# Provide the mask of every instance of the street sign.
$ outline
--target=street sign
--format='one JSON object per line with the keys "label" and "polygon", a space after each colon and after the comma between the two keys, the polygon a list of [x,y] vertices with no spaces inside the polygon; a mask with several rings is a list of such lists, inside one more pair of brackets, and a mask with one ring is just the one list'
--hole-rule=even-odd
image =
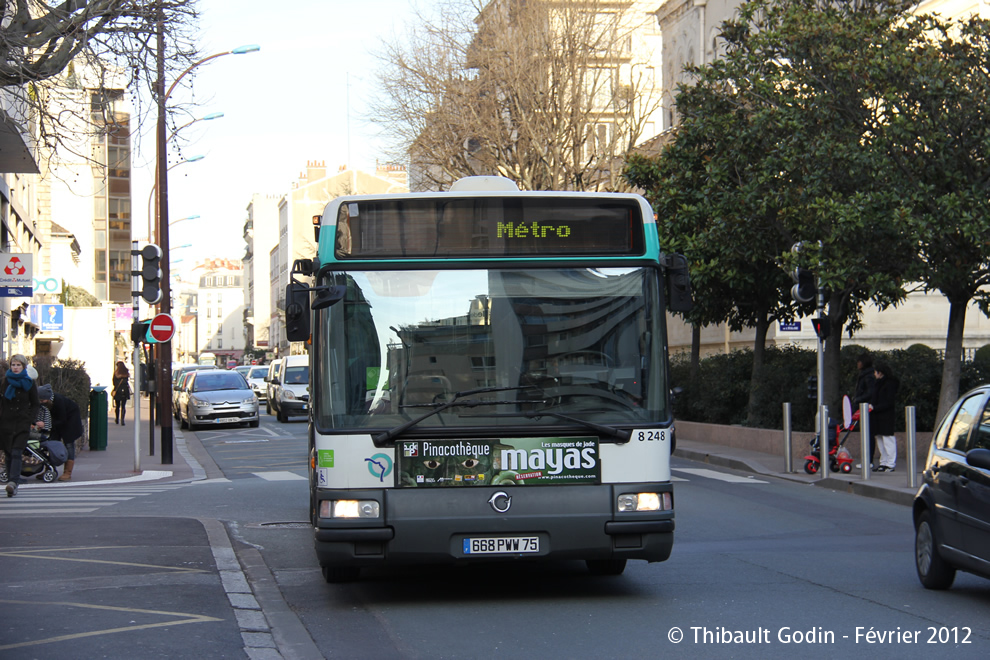
{"label": "street sign", "polygon": [[33,293],[33,279],[32,275],[33,255],[27,254],[0,253],[0,297],[31,297]]}
{"label": "street sign", "polygon": [[157,343],[162,343],[170,341],[175,332],[175,323],[172,317],[167,314],[159,314],[152,318],[147,334],[149,341]]}

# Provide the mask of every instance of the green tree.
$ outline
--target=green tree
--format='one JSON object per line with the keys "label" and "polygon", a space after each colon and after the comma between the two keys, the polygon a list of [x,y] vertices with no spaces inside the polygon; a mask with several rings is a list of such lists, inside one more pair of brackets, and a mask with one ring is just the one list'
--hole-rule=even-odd
{"label": "green tree", "polygon": [[942,292],[950,305],[937,418],[941,418],[958,396],[963,363],[963,343],[966,309],[975,301],[986,315],[990,309],[990,208],[990,162],[986,156],[990,147],[990,21],[974,19],[955,26],[930,15],[906,22],[899,28],[898,39],[910,45],[884,64],[883,105],[889,110],[883,136],[891,158],[890,183],[909,207],[923,263],[920,279],[927,290]]}
{"label": "green tree", "polygon": [[[774,265],[789,270],[799,264],[816,272],[824,289],[832,335],[825,345],[826,402],[838,406],[841,333],[858,327],[862,305],[870,299],[882,307],[903,297],[902,284],[916,261],[916,249],[897,196],[885,184],[885,167],[890,165],[877,134],[885,116],[877,100],[875,67],[903,46],[896,29],[910,3],[887,0],[828,2],[813,0],[754,0],[741,5],[737,17],[723,24],[724,58],[695,70],[697,85],[679,90],[677,105],[682,118],[673,147],[659,157],[659,170],[670,174],[663,184],[649,193],[661,217],[669,215],[690,259],[700,285],[697,297],[726,295],[734,310],[719,320],[756,327],[761,351],[760,319],[787,318],[793,311],[788,297],[789,279],[771,273]],[[795,256],[789,248],[800,240],[804,248]],[[725,280],[720,287],[706,283],[708,277]],[[751,311],[742,307],[756,301]]]}
{"label": "green tree", "polygon": [[[703,68],[691,68],[698,84],[681,89],[676,101],[681,120],[673,141],[656,160],[635,155],[627,162],[626,176],[630,183],[642,189],[656,209],[663,250],[684,253],[691,263],[695,308],[684,317],[696,327],[724,322],[734,331],[751,326],[755,331],[747,422],[753,424],[758,414],[756,396],[763,369],[766,341],[772,322],[794,318],[796,310],[789,294],[791,280],[776,260],[790,245],[781,224],[782,182],[777,165],[767,162],[779,138],[780,128],[774,125],[772,109],[746,100],[750,83],[773,86],[773,80],[738,78],[734,51],[724,59]],[[747,92],[725,93],[729,82],[744,85]]]}

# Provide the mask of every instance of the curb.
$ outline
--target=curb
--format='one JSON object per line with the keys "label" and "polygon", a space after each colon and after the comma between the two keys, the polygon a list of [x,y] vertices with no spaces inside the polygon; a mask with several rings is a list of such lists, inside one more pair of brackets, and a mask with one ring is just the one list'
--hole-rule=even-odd
{"label": "curb", "polygon": [[784,479],[792,482],[808,484],[850,494],[878,499],[905,506],[912,506],[917,489],[888,487],[859,481],[854,481],[831,477],[824,479],[810,479],[794,474],[780,473],[769,470],[759,462],[680,447],[674,451],[674,456],[685,459],[731,469]]}

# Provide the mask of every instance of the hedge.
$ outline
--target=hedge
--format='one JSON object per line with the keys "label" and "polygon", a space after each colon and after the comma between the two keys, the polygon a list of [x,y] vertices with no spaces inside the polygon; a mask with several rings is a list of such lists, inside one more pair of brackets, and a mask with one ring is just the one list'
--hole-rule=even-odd
{"label": "hedge", "polygon": [[[753,360],[752,350],[746,349],[708,357],[700,361],[698,382],[690,383],[690,356],[684,352],[671,357],[671,385],[677,392],[674,401],[675,417],[682,420],[727,425],[743,425],[747,423],[747,409]],[[793,430],[812,431],[814,426],[816,391],[810,378],[816,375],[817,356],[815,351],[787,345],[767,347],[755,397],[757,413],[753,425],[760,428],[781,429],[783,424],[782,404],[790,401]],[[870,352],[876,362],[887,362],[900,382],[897,398],[898,409],[910,405],[916,408],[917,430],[933,431],[940,390],[943,361],[937,350],[919,344],[891,351],[868,351],[853,343],[841,348],[841,393],[852,395],[857,377],[856,358],[864,352]],[[960,394],[990,380],[990,361],[987,357],[988,351],[978,352],[974,360],[964,362],[960,382]],[[905,422],[903,413],[896,416],[898,430],[903,430]]]}

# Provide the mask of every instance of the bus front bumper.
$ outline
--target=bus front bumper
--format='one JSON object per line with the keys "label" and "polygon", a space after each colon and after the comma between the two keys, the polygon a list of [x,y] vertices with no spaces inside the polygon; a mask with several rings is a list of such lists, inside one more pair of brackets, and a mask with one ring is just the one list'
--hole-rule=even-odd
{"label": "bus front bumper", "polygon": [[[350,491],[317,490],[317,501],[340,499],[373,499],[381,503],[382,516],[376,521],[320,519],[315,530],[315,548],[321,566],[368,566],[394,564],[450,563],[506,559],[642,559],[650,562],[667,560],[671,553],[675,524],[673,510],[629,513],[616,512],[616,497],[627,492],[673,492],[670,483],[662,484],[616,484],[589,486],[515,487],[502,490],[495,487],[479,487]],[[510,550],[479,554],[467,552],[475,539],[535,539],[536,552],[514,552]],[[499,491],[512,496],[508,509],[500,512],[490,503]],[[505,498],[495,501],[499,508],[505,508]]]}

